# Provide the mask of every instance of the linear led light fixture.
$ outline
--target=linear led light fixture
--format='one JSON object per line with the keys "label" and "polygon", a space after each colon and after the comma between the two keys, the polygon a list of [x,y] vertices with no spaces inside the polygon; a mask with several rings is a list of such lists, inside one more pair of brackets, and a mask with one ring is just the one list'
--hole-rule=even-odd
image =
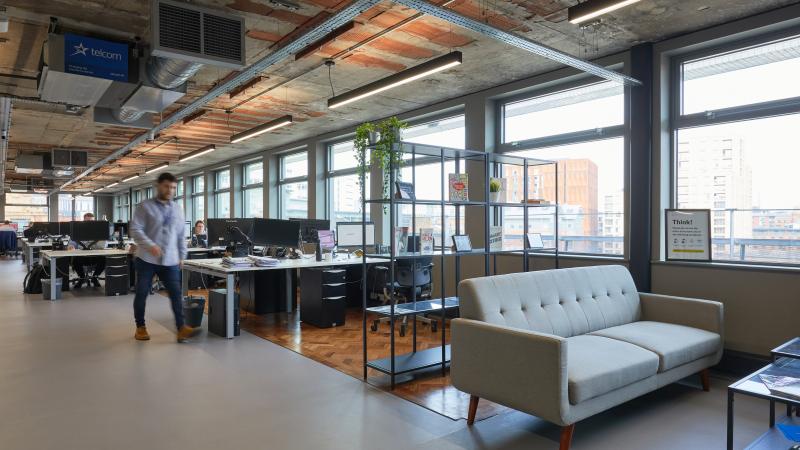
{"label": "linear led light fixture", "polygon": [[160,164],[149,168],[145,170],[145,174],[150,174],[158,171],[167,168],[169,164],[167,162]]}
{"label": "linear led light fixture", "polygon": [[119,182],[115,182],[111,184],[106,187],[107,188],[111,188],[119,184]]}
{"label": "linear led light fixture", "polygon": [[286,115],[284,116],[269,122],[245,131],[234,135],[231,138],[231,143],[235,144],[251,138],[291,124],[293,121],[292,115]]}
{"label": "linear led light fixture", "polygon": [[216,148],[214,144],[211,144],[194,151],[188,153],[179,157],[179,162],[184,162],[209,153],[213,152]]}
{"label": "linear led light fixture", "polygon": [[462,53],[459,51],[454,51],[398,73],[352,90],[338,96],[333,97],[328,100],[328,107],[332,109],[351,103],[393,88],[445,70],[458,65],[462,64]]}
{"label": "linear led light fixture", "polygon": [[138,174],[136,174],[132,176],[124,179],[123,178],[122,182],[128,182],[136,179],[139,178],[140,175]]}
{"label": "linear led light fixture", "polygon": [[580,24],[591,20],[603,15],[641,1],[639,0],[589,0],[569,8],[568,9],[568,19],[571,24]]}

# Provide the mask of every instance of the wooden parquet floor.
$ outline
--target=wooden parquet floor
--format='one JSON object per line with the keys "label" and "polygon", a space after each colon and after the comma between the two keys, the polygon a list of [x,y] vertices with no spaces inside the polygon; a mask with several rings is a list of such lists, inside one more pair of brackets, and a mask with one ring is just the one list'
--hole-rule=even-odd
{"label": "wooden parquet floor", "polygon": [[[362,315],[358,309],[349,309],[344,326],[324,329],[300,323],[296,312],[260,315],[243,312],[241,318],[242,329],[356,378],[363,379],[362,342]],[[453,387],[450,381],[449,370],[442,376],[440,366],[423,371],[397,376],[395,390],[390,390],[390,379],[387,375],[369,369],[367,383],[455,420],[466,418],[470,396]],[[370,360],[390,356],[390,341],[389,324],[380,324],[377,332],[368,331],[368,356]],[[418,324],[417,337],[418,351],[441,345],[441,331],[432,332],[428,325]],[[504,407],[481,400],[477,414],[477,421],[498,414]],[[395,337],[396,355],[412,351],[412,341],[409,322],[409,332],[402,339],[396,331]],[[449,343],[449,325],[446,330],[446,338]]]}

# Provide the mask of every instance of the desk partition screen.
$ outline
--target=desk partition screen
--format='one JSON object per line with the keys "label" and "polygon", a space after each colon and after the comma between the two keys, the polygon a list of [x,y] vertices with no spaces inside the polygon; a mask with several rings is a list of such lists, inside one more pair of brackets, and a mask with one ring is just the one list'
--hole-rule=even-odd
{"label": "desk partition screen", "polygon": [[341,247],[356,247],[362,245],[362,225],[366,225],[366,246],[375,246],[375,225],[372,221],[365,224],[361,222],[338,222],[336,230],[337,245]]}

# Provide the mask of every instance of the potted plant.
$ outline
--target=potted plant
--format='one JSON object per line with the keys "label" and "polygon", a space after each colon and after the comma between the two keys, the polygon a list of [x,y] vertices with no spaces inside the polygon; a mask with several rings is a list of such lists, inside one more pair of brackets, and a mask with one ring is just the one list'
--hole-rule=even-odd
{"label": "potted plant", "polygon": [[402,152],[398,151],[395,146],[401,139],[401,130],[409,125],[396,117],[391,117],[376,124],[369,122],[359,125],[356,129],[354,142],[357,171],[360,181],[362,175],[366,174],[373,164],[377,164],[377,168],[381,171],[383,183],[383,198],[388,199],[391,194],[390,175],[389,168],[393,166],[395,170],[401,168],[403,164]]}
{"label": "potted plant", "polygon": [[490,178],[489,188],[490,196],[489,201],[492,203],[500,203],[500,197],[503,187],[501,179],[495,178]]}

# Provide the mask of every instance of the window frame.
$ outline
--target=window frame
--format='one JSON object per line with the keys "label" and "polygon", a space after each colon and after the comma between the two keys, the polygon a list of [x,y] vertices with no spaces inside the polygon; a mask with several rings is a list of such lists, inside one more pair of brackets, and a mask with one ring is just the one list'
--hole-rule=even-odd
{"label": "window frame", "polygon": [[[231,203],[230,193],[232,189],[232,181],[231,166],[225,166],[227,167],[218,168],[211,171],[213,178],[213,189],[211,193],[213,198],[214,204],[213,206],[214,218],[221,218],[220,216],[219,205],[217,200],[220,195],[226,194],[229,216],[224,218],[231,218],[233,214],[233,209]],[[223,172],[228,172],[228,187],[224,188],[219,188],[219,177]]]}
{"label": "window frame", "polygon": [[[309,178],[307,169],[306,174],[307,175],[294,177],[284,178],[284,162],[285,158],[304,153],[306,156],[306,163],[308,166],[309,156],[309,149],[304,147],[305,148],[292,150],[277,155],[278,171],[277,189],[278,211],[278,219],[289,219],[289,217],[281,217],[283,210],[283,201],[282,188],[284,185],[296,183],[306,182],[308,187],[308,182]],[[308,217],[310,211],[307,204],[306,208]]]}
{"label": "window frame", "polygon": [[[630,147],[629,125],[630,119],[630,87],[623,87],[623,123],[619,125],[571,132],[505,143],[505,121],[504,108],[506,104],[550,95],[565,91],[607,82],[607,80],[589,76],[581,77],[545,82],[522,93],[506,96],[495,100],[495,126],[497,131],[495,142],[496,152],[501,154],[542,149],[614,139],[622,139],[623,151],[623,237],[622,254],[591,253],[559,250],[559,255],[609,259],[627,261],[629,257],[630,217],[630,177],[629,173]],[[504,225],[502,210],[495,206],[492,221],[498,225]],[[497,164],[489,169],[496,176],[503,176]],[[552,252],[540,252],[532,250],[530,253],[535,255],[552,256]],[[628,63],[623,62],[622,67]]]}
{"label": "window frame", "polygon": [[[800,96],[736,106],[682,115],[683,99],[683,79],[681,75],[682,65],[690,61],[761,46],[777,41],[794,38],[800,38],[800,33],[795,26],[791,28],[734,40],[717,45],[709,45],[697,50],[677,53],[669,59],[668,101],[669,115],[668,135],[669,155],[669,197],[668,202],[670,208],[677,208],[678,200],[678,137],[679,131],[692,128],[698,128],[792,115],[800,113]],[[697,264],[728,264],[738,266],[764,267],[768,266],[793,268],[800,267],[800,263],[790,263],[771,261],[713,259],[709,262],[697,262]],[[712,212],[725,210],[711,208]]]}
{"label": "window frame", "polygon": [[[191,200],[191,210],[189,211],[192,222],[199,220],[205,220],[207,215],[207,206],[205,201],[206,187],[205,176],[204,172],[199,174],[191,175],[187,176],[191,184],[191,192],[189,196]],[[203,202],[203,217],[195,217],[195,213],[197,209],[197,200],[199,197]],[[196,182],[199,178],[203,183],[203,191],[197,190],[197,184]],[[187,186],[184,184],[184,194]]]}
{"label": "window frame", "polygon": [[[242,215],[244,217],[249,217],[247,209],[247,197],[248,191],[256,189],[261,189],[263,198],[264,178],[266,165],[262,157],[261,158],[245,161],[241,164],[241,190],[240,188]],[[247,184],[247,167],[261,163],[262,179],[261,183],[255,183]],[[264,216],[265,211],[262,210],[262,216]],[[263,207],[263,199],[262,201],[262,209]]]}

